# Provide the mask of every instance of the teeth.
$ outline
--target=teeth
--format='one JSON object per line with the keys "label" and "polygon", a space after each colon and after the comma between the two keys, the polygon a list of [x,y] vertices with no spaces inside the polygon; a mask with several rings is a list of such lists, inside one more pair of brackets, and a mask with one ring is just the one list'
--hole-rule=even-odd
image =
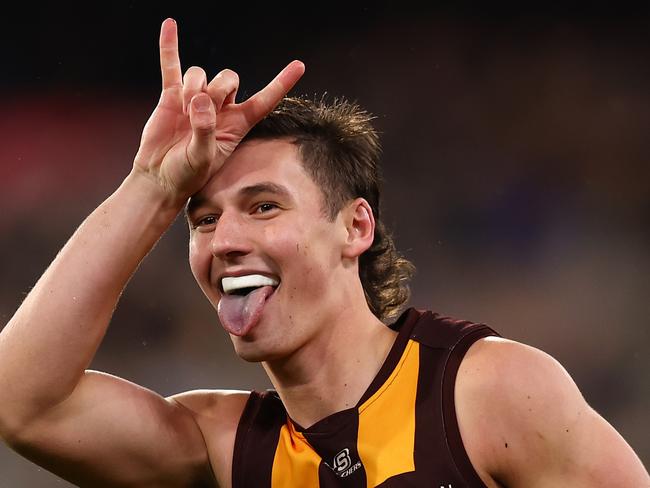
{"label": "teeth", "polygon": [[222,280],[222,286],[225,293],[229,294],[236,290],[244,288],[255,288],[268,285],[273,286],[277,286],[280,282],[276,279],[261,275],[255,274],[247,275],[235,277],[224,277]]}

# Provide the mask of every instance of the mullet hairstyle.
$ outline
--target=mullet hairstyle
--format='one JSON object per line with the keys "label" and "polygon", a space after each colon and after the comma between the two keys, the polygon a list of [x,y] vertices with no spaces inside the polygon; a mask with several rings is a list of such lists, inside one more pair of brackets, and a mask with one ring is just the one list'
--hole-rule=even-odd
{"label": "mullet hairstyle", "polygon": [[366,199],[374,215],[376,224],[373,244],[359,257],[359,275],[370,310],[381,320],[385,322],[395,317],[410,297],[409,281],[415,270],[414,266],[397,251],[392,237],[380,219],[380,192],[381,176],[379,164],[381,149],[377,133],[371,123],[374,117],[356,104],[343,99],[335,99],[328,103],[324,96],[319,100],[311,100],[304,98],[285,97],[277,107],[249,131],[242,141],[278,139],[286,138],[296,145],[306,171],[321,189],[323,197],[323,212],[332,222],[347,202],[359,197]]}

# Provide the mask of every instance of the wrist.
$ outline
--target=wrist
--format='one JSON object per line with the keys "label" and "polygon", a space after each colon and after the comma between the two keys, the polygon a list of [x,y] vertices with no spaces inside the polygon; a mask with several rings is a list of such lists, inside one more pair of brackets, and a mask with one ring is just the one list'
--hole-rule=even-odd
{"label": "wrist", "polygon": [[135,166],[119,187],[132,192],[140,196],[144,205],[150,205],[167,214],[173,214],[174,218],[183,208],[187,200],[187,198],[170,189],[166,189],[164,185],[155,176],[136,167]]}
{"label": "wrist", "polygon": [[167,190],[151,175],[138,169],[134,168],[124,180],[116,192],[116,194],[120,194],[130,200],[130,207],[136,211],[143,212],[155,218],[156,222],[161,225],[167,227],[173,222],[186,203],[186,199],[174,194],[173,192]]}

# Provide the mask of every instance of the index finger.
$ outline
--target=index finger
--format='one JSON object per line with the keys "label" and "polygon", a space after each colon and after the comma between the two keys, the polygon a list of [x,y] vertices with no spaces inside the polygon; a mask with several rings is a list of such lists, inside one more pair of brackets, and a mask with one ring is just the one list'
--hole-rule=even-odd
{"label": "index finger", "polygon": [[240,105],[251,127],[272,111],[302,76],[305,71],[305,65],[300,61],[294,60],[285,67],[268,85]]}
{"label": "index finger", "polygon": [[160,50],[160,59],[162,78],[162,86],[163,90],[170,87],[182,85],[182,75],[178,49],[177,25],[174,19],[168,18],[162,23],[159,42]]}

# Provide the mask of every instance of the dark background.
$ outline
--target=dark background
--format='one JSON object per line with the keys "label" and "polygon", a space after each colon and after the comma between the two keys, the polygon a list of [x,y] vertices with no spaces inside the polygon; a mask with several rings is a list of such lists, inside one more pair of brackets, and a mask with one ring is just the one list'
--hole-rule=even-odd
{"label": "dark background", "polygon": [[[481,7],[457,3],[414,8],[406,3],[279,4],[261,8],[252,3],[164,8],[133,2],[100,6],[42,8],[32,4],[18,5],[16,14],[5,13],[0,34],[0,205],[0,327],[9,320],[24,296],[82,219],[116,188],[129,171],[143,127],[160,94],[157,42],[161,21],[170,15],[178,21],[182,65],[202,65],[210,78],[226,66],[240,73],[240,98],[257,91],[293,58],[304,60],[308,71],[292,93],[320,96],[323,92],[356,100],[374,114],[383,139],[385,172],[384,214],[401,250],[418,266],[410,305],[489,324],[507,337],[538,347],[556,357],[575,379],[589,403],[618,429],[647,464],[650,457],[649,321],[650,311],[650,93],[650,16],[646,8],[575,6]],[[192,279],[187,262],[187,232],[180,218],[149,256],[127,288],[110,329],[92,367],[120,375],[166,395],[194,388],[264,388],[269,385],[260,367],[237,360],[211,308]],[[0,487],[67,485],[62,481],[0,446]]]}

